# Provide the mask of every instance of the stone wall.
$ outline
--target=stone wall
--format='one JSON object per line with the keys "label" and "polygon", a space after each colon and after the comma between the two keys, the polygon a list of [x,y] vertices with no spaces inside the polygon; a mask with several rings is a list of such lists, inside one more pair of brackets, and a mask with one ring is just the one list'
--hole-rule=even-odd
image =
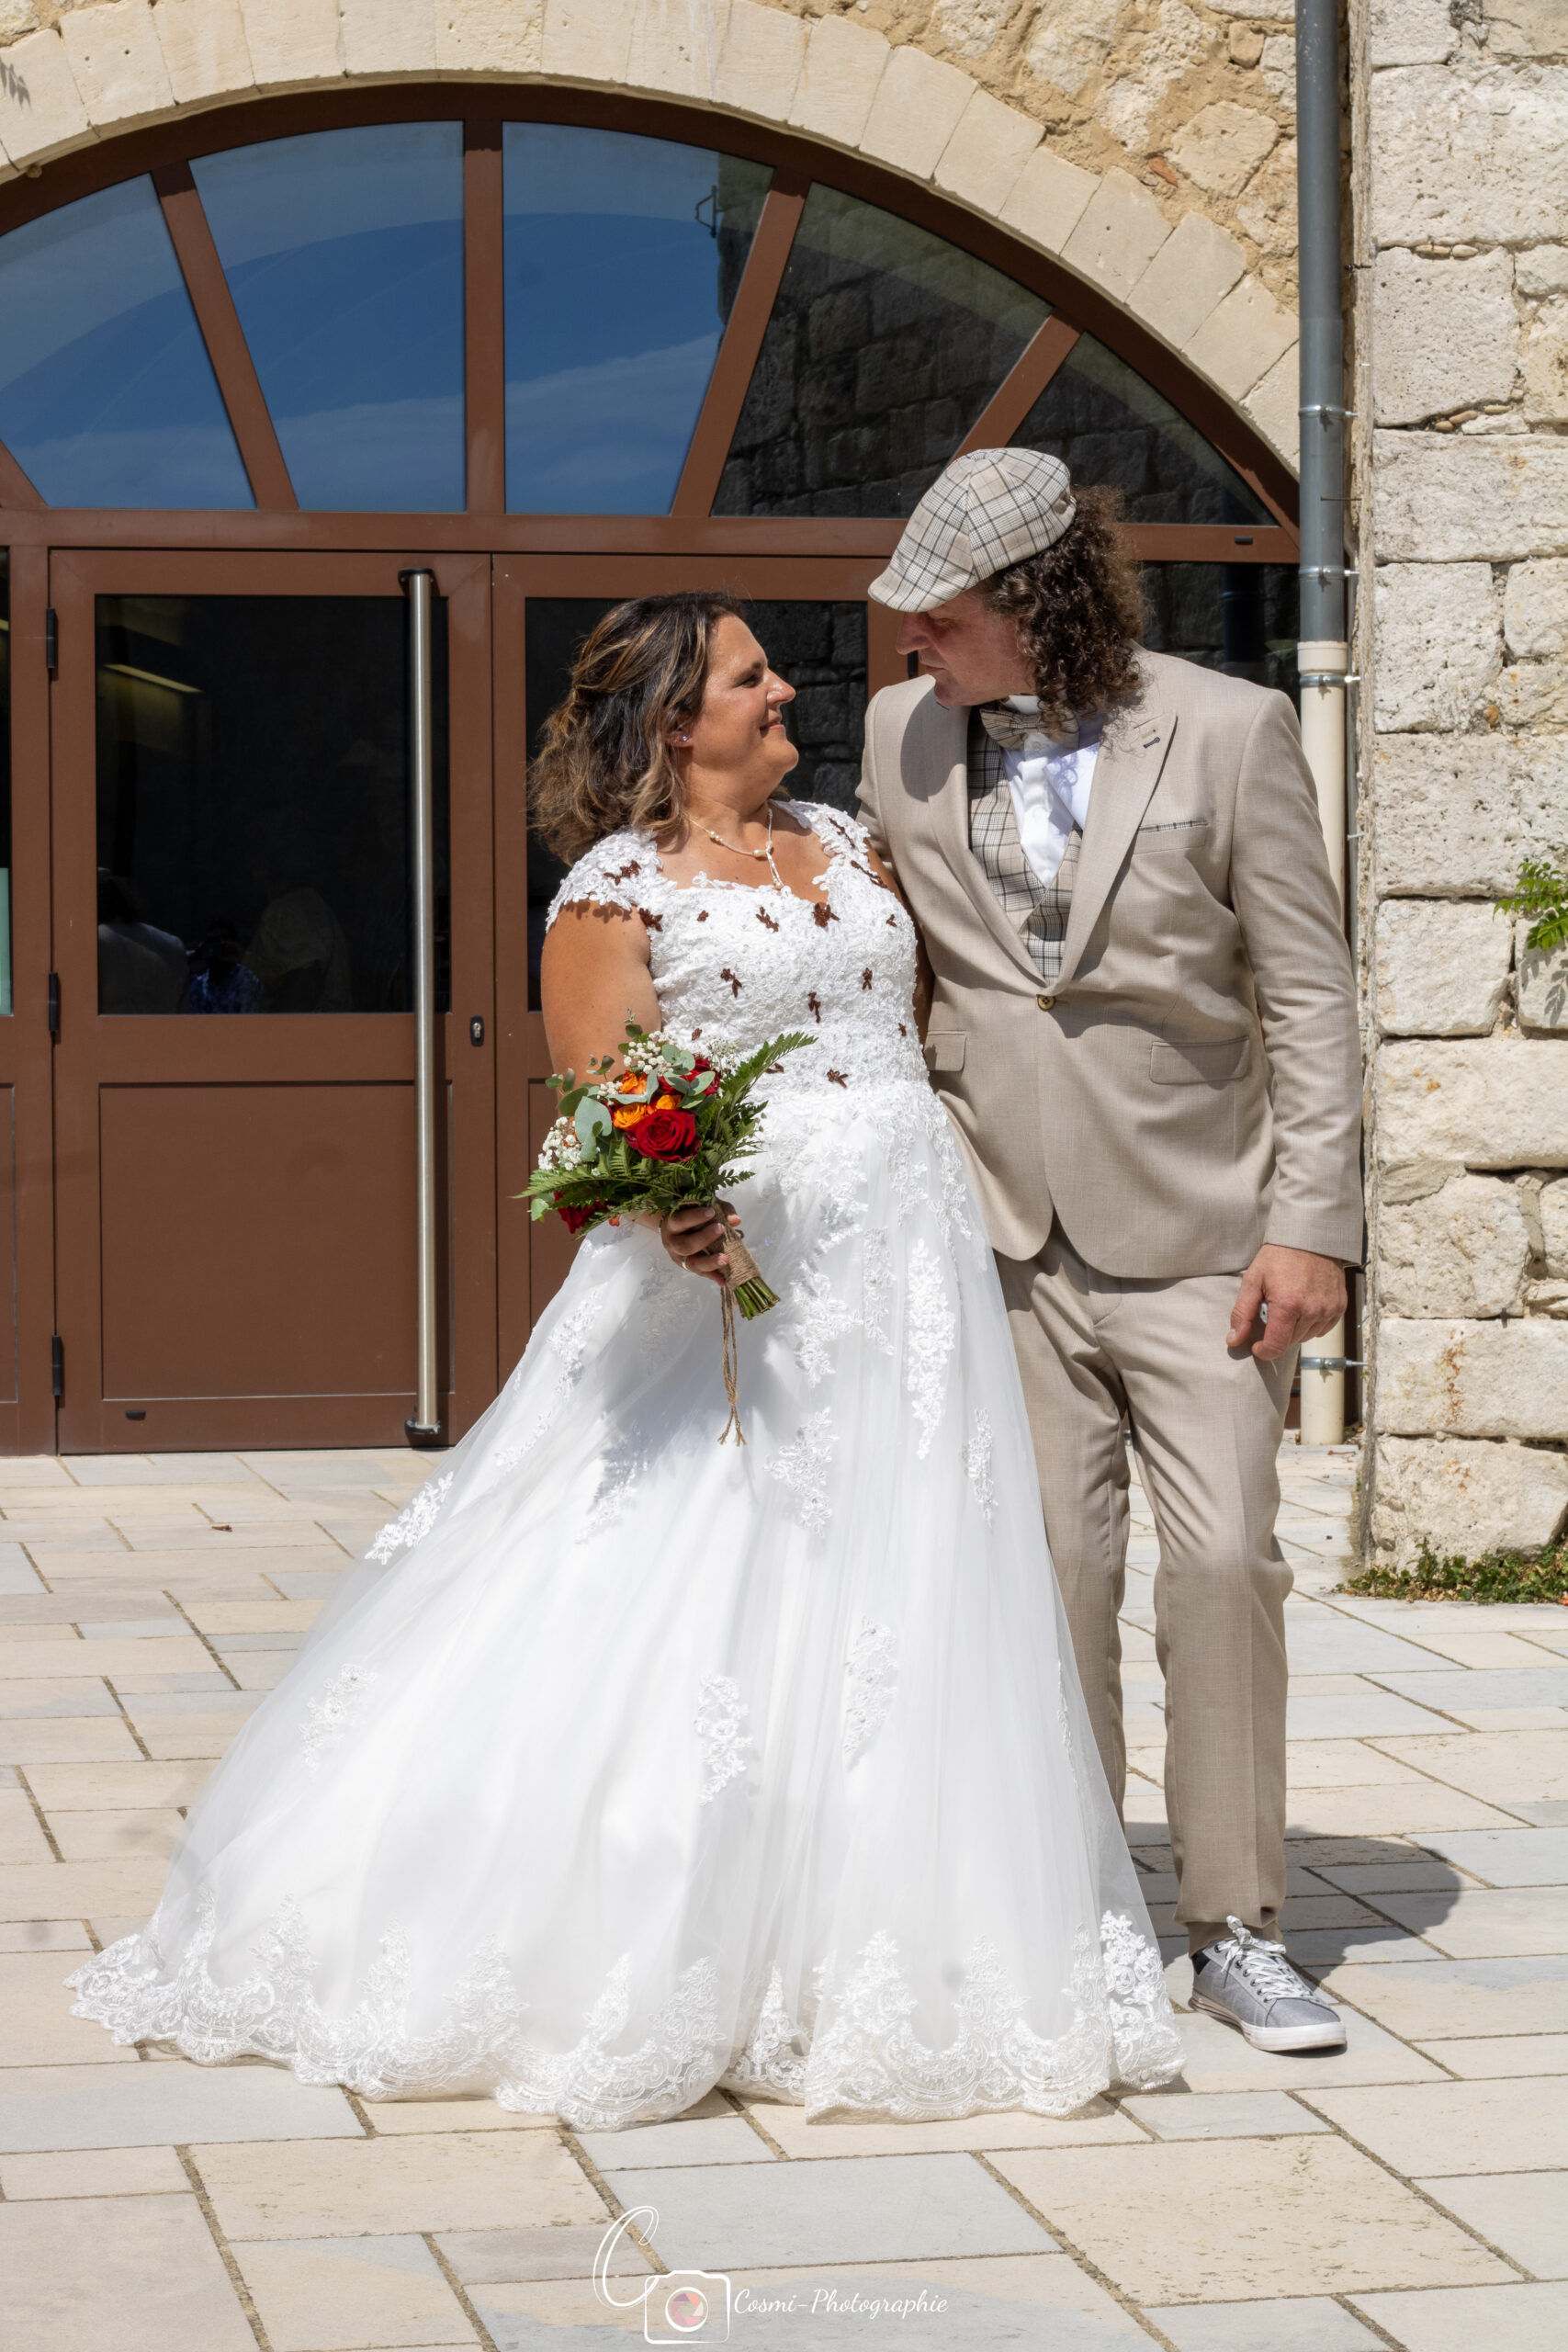
{"label": "stone wall", "polygon": [[543,80],[672,96],[789,126],[939,189],[1080,271],[1181,355],[1293,461],[1296,445],[1293,73],[1288,0],[0,0],[0,179],[121,130],[262,93],[401,79]]}
{"label": "stone wall", "polygon": [[1540,1550],[1568,1514],[1568,960],[1525,953],[1524,931],[1493,911],[1525,857],[1568,854],[1568,10],[1560,0],[1371,0],[1354,21],[1357,132],[1357,500],[1364,586],[1359,631],[1362,946],[1371,1018],[1371,1396],[1366,1535],[1380,1556],[1407,1560],[1425,1537],[1445,1551]]}

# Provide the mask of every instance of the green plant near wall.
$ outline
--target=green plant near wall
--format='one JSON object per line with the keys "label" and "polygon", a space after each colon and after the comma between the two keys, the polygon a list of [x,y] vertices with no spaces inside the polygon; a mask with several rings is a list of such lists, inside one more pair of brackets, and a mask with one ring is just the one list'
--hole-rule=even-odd
{"label": "green plant near wall", "polygon": [[1489,1554],[1472,1561],[1459,1555],[1440,1558],[1425,1539],[1414,1567],[1402,1569],[1375,1566],[1348,1579],[1338,1589],[1351,1594],[1408,1600],[1461,1599],[1484,1603],[1552,1602],[1568,1604],[1568,1541],[1557,1544],[1540,1559],[1529,1560],[1517,1554]]}
{"label": "green plant near wall", "polygon": [[1551,952],[1568,944],[1568,876],[1547,860],[1526,859],[1521,865],[1519,889],[1497,899],[1496,910],[1512,917],[1528,917],[1532,923],[1524,942],[1527,950]]}

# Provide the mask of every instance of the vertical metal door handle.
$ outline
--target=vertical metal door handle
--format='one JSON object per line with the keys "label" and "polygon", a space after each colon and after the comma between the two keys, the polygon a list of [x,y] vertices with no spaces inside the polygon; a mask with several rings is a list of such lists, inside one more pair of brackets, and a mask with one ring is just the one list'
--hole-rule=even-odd
{"label": "vertical metal door handle", "polygon": [[408,724],[412,845],[413,949],[413,1001],[415,1052],[417,1349],[415,1414],[404,1422],[407,1435],[417,1443],[439,1434],[436,1354],[436,1230],[434,1052],[434,897],[433,818],[432,611],[435,575],[429,570],[409,570],[399,574],[408,600]]}

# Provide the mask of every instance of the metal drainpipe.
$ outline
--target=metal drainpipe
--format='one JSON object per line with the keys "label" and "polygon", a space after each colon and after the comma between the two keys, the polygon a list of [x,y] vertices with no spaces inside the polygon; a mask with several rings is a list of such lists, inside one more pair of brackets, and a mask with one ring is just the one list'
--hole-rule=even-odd
{"label": "metal drainpipe", "polygon": [[[1303,744],[1315,784],[1325,840],[1342,909],[1345,903],[1347,838],[1346,680],[1349,666],[1346,625],[1344,408],[1344,346],[1341,290],[1338,0],[1296,0],[1300,327],[1300,684]],[[1346,1326],[1343,1320],[1307,1349],[1300,1375],[1302,1442],[1337,1445],[1344,1441]]]}

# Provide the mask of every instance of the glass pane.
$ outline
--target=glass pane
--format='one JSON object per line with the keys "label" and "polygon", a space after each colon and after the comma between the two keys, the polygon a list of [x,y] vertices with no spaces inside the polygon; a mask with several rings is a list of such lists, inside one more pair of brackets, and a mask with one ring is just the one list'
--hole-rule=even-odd
{"label": "glass pane", "polygon": [[457,122],[375,125],[267,142],[196,160],[191,165],[301,507],[339,511],[459,511],[465,503],[462,124]]}
{"label": "glass pane", "polygon": [[[400,598],[111,595],[97,598],[97,799],[99,1009],[102,1013],[381,1012],[407,1011],[412,1001],[411,842],[406,731],[406,612]],[[438,1003],[448,1008],[449,942],[446,607],[434,606],[435,872]]]}
{"label": "glass pane", "polygon": [[0,1015],[9,1015],[13,1011],[11,939],[11,758],[10,639],[8,590],[8,550],[0,549]]}
{"label": "glass pane", "polygon": [[518,513],[667,513],[773,174],[768,166],[660,140],[569,126],[513,122],[504,127],[507,506]]}
{"label": "glass pane", "polygon": [[1216,449],[1156,389],[1097,339],[1085,333],[1079,338],[1013,438],[1015,445],[1043,449],[1063,459],[1077,481],[1122,490],[1129,521],[1148,523],[1211,524],[1238,522],[1274,523],[1275,517]]}
{"label": "glass pane", "polygon": [[60,505],[197,508],[253,506],[254,501],[152,183],[140,177],[67,205],[0,238],[0,435],[47,502]]}
{"label": "glass pane", "polygon": [[1144,642],[1151,649],[1284,691],[1300,708],[1296,648],[1299,632],[1299,577],[1294,566],[1150,561],[1142,567],[1147,618]]}
{"label": "glass pane", "polygon": [[810,191],[715,504],[716,514],[907,514],[949,458],[1050,311],[1047,303],[1000,273],[907,221],[819,184]]}
{"label": "glass pane", "polygon": [[[802,756],[789,781],[794,795],[853,809],[867,695],[866,611],[863,603],[759,599],[746,605],[748,619],[773,664],[798,689],[790,709],[790,730]],[[619,598],[530,599],[525,609],[525,689],[530,750],[536,747],[548,712],[564,697],[576,652],[592,628]],[[530,1003],[537,1007],[539,966],[547,908],[566,870],[536,832],[530,832],[528,853]]]}

